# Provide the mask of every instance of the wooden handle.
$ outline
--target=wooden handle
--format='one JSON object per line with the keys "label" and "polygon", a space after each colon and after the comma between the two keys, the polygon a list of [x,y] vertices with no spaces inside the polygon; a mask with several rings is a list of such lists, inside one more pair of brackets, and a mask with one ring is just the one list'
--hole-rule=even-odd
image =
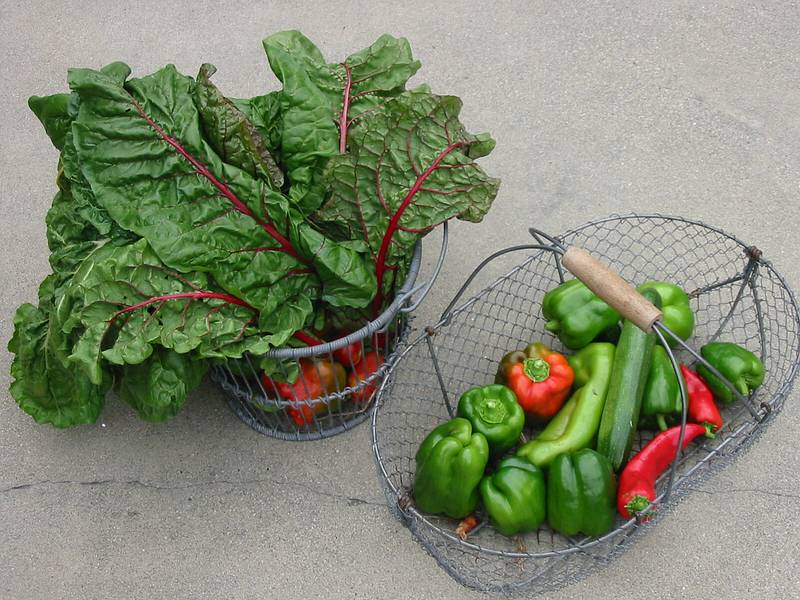
{"label": "wooden handle", "polygon": [[562,265],[572,273],[599,297],[623,316],[644,331],[649,333],[652,329],[653,324],[663,316],[659,309],[640,294],[616,272],[581,248],[572,245],[562,257]]}

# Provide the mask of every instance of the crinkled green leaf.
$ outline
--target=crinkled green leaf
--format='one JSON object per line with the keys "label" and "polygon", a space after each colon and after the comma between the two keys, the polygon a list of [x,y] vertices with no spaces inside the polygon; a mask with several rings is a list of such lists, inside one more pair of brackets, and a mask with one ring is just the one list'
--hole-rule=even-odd
{"label": "crinkled green leaf", "polygon": [[210,79],[217,69],[213,65],[203,64],[197,77],[194,96],[203,125],[203,130],[209,143],[224,162],[238,167],[252,176],[266,181],[272,189],[278,190],[283,184],[283,175],[269,151],[269,142],[242,111],[237,108],[234,103],[223,95]]}
{"label": "crinkled green leaf", "polygon": [[180,271],[202,271],[212,273],[216,281],[225,289],[262,311],[261,324],[279,345],[304,324],[313,311],[313,301],[319,294],[319,280],[277,237],[285,219],[285,200],[264,182],[221,160],[205,139],[193,98],[195,83],[170,65],[148,77],[126,81],[126,85],[102,73],[85,69],[72,69],[69,76],[71,88],[81,96],[80,108],[72,128],[82,170],[98,200],[118,223],[148,240],[165,265]]}
{"label": "crinkled green leaf", "polygon": [[157,422],[164,421],[176,415],[186,401],[189,392],[199,385],[208,368],[208,361],[199,358],[193,354],[179,354],[171,350],[160,347],[146,360],[140,364],[127,366],[121,375],[117,390],[121,398],[134,408],[139,416],[146,421]]}
{"label": "crinkled green leaf", "polygon": [[[66,362],[67,338],[51,327],[50,306],[43,302],[38,308],[30,304],[23,304],[18,308],[14,318],[14,333],[8,345],[8,350],[15,355],[11,365],[11,375],[14,380],[9,390],[19,406],[39,424],[49,424],[60,428],[95,422],[101,411],[110,380],[106,374],[96,385],[78,368]],[[45,298],[53,293],[51,289],[40,294]],[[50,280],[44,280],[42,288],[50,285]]]}
{"label": "crinkled green leaf", "polygon": [[298,31],[284,31],[269,36],[263,43],[271,68],[283,85],[280,95],[283,125],[281,143],[283,158],[291,188],[288,196],[305,215],[314,210],[323,202],[325,187],[322,171],[328,159],[345,151],[349,123],[364,113],[373,110],[387,97],[403,92],[407,81],[419,68],[419,62],[414,60],[407,40],[384,35],[369,47],[348,57],[341,63],[327,64],[321,53],[311,41]]}
{"label": "crinkled green leaf", "polygon": [[60,151],[63,147],[66,134],[71,125],[72,119],[68,111],[70,102],[74,96],[70,94],[56,94],[48,96],[33,96],[29,98],[28,103],[29,107],[43,125],[48,136],[55,147]]}
{"label": "crinkled green leaf", "polygon": [[281,115],[281,101],[279,92],[271,92],[271,93],[247,99],[231,99],[235,107],[246,115],[267,142],[269,151],[281,166],[282,164],[281,141],[283,121]]}
{"label": "crinkled green leaf", "polygon": [[[362,239],[368,244],[377,259],[392,218],[399,213],[398,230],[393,233],[386,258],[387,268],[393,268],[407,264],[415,242],[430,229],[452,217],[479,222],[490,207],[499,187],[499,181],[488,176],[473,160],[472,154],[483,155],[493,146],[488,135],[475,136],[468,133],[458,119],[461,103],[457,97],[432,95],[423,91],[405,93],[388,101],[350,134],[349,153],[331,159],[329,171],[331,196],[313,217],[322,230],[339,239]],[[391,275],[383,281],[391,282]]]}
{"label": "crinkled green leaf", "polygon": [[184,354],[192,351],[199,358],[239,357],[246,351],[262,353],[277,343],[280,337],[260,333],[256,325],[259,316],[252,308],[235,303],[237,299],[223,292],[203,273],[179,273],[164,266],[145,239],[126,246],[103,246],[89,256],[74,275],[58,306],[57,319],[63,333],[80,332],[69,358],[70,362],[81,366],[92,381],[101,379],[105,361],[114,365],[140,364],[150,357],[157,345]]}

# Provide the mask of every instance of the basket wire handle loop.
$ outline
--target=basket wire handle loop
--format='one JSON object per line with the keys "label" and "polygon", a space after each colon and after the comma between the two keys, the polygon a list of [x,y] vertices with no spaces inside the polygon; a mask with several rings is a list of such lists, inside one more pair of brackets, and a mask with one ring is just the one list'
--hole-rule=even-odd
{"label": "basket wire handle loop", "polygon": [[450,401],[441,371],[432,340],[435,331],[431,326],[426,329],[426,341],[431,358],[446,408],[451,419],[455,417],[455,411]]}
{"label": "basket wire handle loop", "polygon": [[750,413],[752,417],[758,421],[762,419],[751,398],[742,394],[717,368],[712,365],[696,351],[683,340],[662,323],[658,322],[655,327],[666,333],[677,343],[690,354],[699,362],[706,366],[710,372],[720,380],[725,386],[729,388],[736,398],[742,402]]}
{"label": "basket wire handle loop", "polygon": [[[448,245],[448,234],[449,222],[445,220],[442,230],[442,242],[439,257],[429,280],[421,286],[421,296],[408,306],[402,306],[398,312],[405,313],[410,313],[417,309],[430,291],[440,273],[444,263]],[[400,297],[402,303],[407,300],[416,292],[413,290]]]}
{"label": "basket wire handle loop", "polygon": [[670,468],[666,490],[662,499],[662,503],[666,504],[672,491],[675,474],[683,451],[683,445],[688,414],[688,395],[685,382],[682,375],[676,358],[664,335],[660,330],[659,323],[653,329],[667,353],[679,383],[679,387],[681,402],[681,426],[676,452]]}
{"label": "basket wire handle loop", "polygon": [[[559,238],[550,235],[545,232],[534,227],[530,227],[529,232],[539,244],[544,244],[547,239],[554,247],[558,248],[563,252],[567,251]],[[561,254],[554,253],[553,256],[555,265],[558,272],[559,280],[562,285],[565,281],[564,270],[559,259]]]}
{"label": "basket wire handle loop", "polygon": [[506,254],[516,251],[527,250],[541,250],[561,254],[562,250],[558,247],[549,245],[537,244],[524,244],[510,247],[497,251],[482,261],[472,272],[447,306],[442,313],[438,325],[446,324],[452,316],[453,311],[456,304],[463,295],[477,275],[491,262],[495,259]]}

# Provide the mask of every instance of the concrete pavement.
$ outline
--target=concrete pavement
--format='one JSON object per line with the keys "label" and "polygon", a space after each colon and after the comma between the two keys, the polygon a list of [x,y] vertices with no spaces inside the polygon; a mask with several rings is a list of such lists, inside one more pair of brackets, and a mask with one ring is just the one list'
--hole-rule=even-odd
{"label": "concrete pavement", "polygon": [[[483,166],[504,181],[496,205],[481,225],[455,224],[444,274],[421,309],[416,323],[433,320],[481,256],[509,244],[526,241],[528,224],[556,232],[612,212],[659,212],[697,217],[757,244],[796,290],[800,287],[800,37],[800,9],[794,3],[699,5],[695,2],[601,3],[590,9],[552,3],[305,2],[5,2],[0,3],[0,101],[0,201],[3,205],[0,302],[0,339],[9,340],[15,306],[34,299],[38,283],[49,271],[43,219],[54,192],[56,154],[26,104],[27,96],[66,90],[66,68],[125,60],[139,76],[171,62],[191,74],[206,60],[217,65],[216,83],[231,96],[254,95],[276,87],[259,42],[269,32],[290,28],[302,29],[332,60],[364,47],[384,32],[407,36],[423,66],[415,80],[464,99],[463,121],[473,131],[491,131],[499,145]],[[449,578],[389,514],[375,473],[368,425],[328,441],[294,444],[258,436],[236,419],[211,384],[194,393],[180,416],[163,425],[145,424],[113,397],[96,425],[64,431],[38,426],[8,396],[10,353],[1,352],[0,365],[0,598],[478,598]],[[776,422],[747,454],[706,483],[608,568],[549,597],[800,597],[800,542],[797,432],[800,428],[798,394],[793,392]]]}

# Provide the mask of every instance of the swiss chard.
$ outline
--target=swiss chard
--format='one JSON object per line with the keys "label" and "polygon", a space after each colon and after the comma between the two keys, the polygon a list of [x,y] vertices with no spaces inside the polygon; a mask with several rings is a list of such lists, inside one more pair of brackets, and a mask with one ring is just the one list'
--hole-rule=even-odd
{"label": "swiss chard", "polygon": [[426,86],[404,89],[419,67],[406,40],[385,35],[367,48],[331,64],[303,34],[290,30],[263,40],[270,65],[284,88],[241,101],[226,97],[210,79],[216,68],[204,63],[196,78],[181,75],[172,64],[146,77],[131,79],[129,66],[115,62],[99,70],[71,69],[68,77],[71,93],[31,98],[29,104],[60,154],[56,196],[46,218],[52,274],[41,284],[38,307],[26,303],[17,310],[12,340],[12,396],[34,419],[61,427],[95,421],[111,385],[144,419],[159,421],[176,414],[213,359],[238,364],[245,353],[259,355],[274,347],[321,342],[306,331],[337,332],[362,325],[391,301],[396,284],[404,277],[415,241],[438,224],[454,217],[478,222],[490,206],[499,185],[473,162],[493,148],[490,137],[469,135],[458,120],[459,99],[431,94]]}

